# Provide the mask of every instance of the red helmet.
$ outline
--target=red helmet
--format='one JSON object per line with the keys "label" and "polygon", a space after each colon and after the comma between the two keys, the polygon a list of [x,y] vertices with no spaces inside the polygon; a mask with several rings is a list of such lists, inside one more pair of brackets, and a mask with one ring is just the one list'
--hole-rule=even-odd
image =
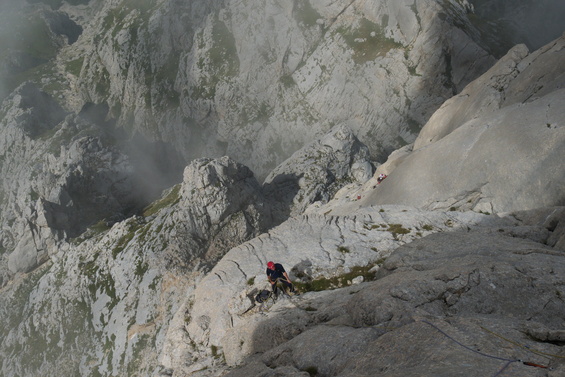
{"label": "red helmet", "polygon": [[267,267],[270,269],[274,269],[275,267],[275,266],[274,262],[270,261],[267,263]]}

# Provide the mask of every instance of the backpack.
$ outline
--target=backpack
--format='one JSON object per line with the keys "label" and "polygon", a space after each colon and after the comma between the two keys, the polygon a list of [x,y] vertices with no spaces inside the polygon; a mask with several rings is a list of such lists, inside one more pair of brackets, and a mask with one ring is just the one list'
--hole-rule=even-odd
{"label": "backpack", "polygon": [[256,295],[255,300],[259,303],[263,303],[271,297],[272,293],[271,291],[267,290],[262,290],[261,292]]}

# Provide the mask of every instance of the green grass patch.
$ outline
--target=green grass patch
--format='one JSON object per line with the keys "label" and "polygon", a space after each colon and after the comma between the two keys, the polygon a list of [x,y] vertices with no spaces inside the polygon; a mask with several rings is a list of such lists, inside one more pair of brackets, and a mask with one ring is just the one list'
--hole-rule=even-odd
{"label": "green grass patch", "polygon": [[293,78],[292,75],[288,74],[286,75],[281,76],[279,80],[284,87],[288,89],[289,88],[295,85],[296,85],[296,83]]}
{"label": "green grass patch", "polygon": [[320,14],[313,8],[310,2],[306,0],[307,1],[303,1],[295,2],[295,7],[293,11],[293,15],[298,22],[300,26],[311,27],[316,26],[318,19],[322,18]]}
{"label": "green grass patch", "polygon": [[103,220],[100,220],[95,224],[90,227],[90,228],[94,233],[99,234],[104,232],[110,229],[110,225],[109,227],[107,221]]}
{"label": "green grass patch", "polygon": [[318,374],[318,372],[317,367],[313,366],[311,366],[304,369],[304,371],[308,373],[311,376],[317,376]]}
{"label": "green grass patch", "polygon": [[342,27],[336,30],[344,39],[346,43],[353,51],[353,59],[356,64],[361,64],[374,60],[378,57],[385,56],[390,50],[403,47],[403,45],[395,41],[391,38],[386,37],[383,27],[363,17],[355,27],[346,28]]}
{"label": "green grass patch", "polygon": [[77,77],[79,76],[82,69],[82,67],[84,63],[84,57],[80,57],[80,58],[67,62],[66,61],[65,67],[66,71]]}
{"label": "green grass patch", "polygon": [[153,203],[147,207],[143,211],[143,216],[146,217],[150,216],[158,212],[162,209],[173,205],[177,203],[180,199],[180,192],[181,184],[177,184],[167,193],[165,197]]}
{"label": "green grass patch", "polygon": [[214,345],[211,345],[210,348],[212,356],[216,359],[220,358],[221,354],[221,352],[219,350],[218,346]]}
{"label": "green grass patch", "polygon": [[[227,81],[238,74],[240,64],[234,36],[224,23],[216,16],[213,26],[210,45],[205,53],[198,62],[197,65],[203,72],[197,85],[191,88],[191,97],[193,100],[204,99],[212,99],[215,95],[217,85],[223,81]],[[203,34],[197,35],[198,47],[205,49],[207,41]]]}
{"label": "green grass patch", "polygon": [[398,236],[410,233],[410,230],[403,227],[402,224],[389,224],[388,227],[387,231],[391,232],[395,240],[398,240]]}
{"label": "green grass patch", "polygon": [[382,226],[378,224],[374,224],[368,225],[370,224],[366,224],[365,223],[364,228],[368,230],[372,230],[377,229],[381,227]]}
{"label": "green grass patch", "polygon": [[306,282],[294,282],[295,287],[302,293],[330,290],[350,286],[353,279],[359,276],[363,276],[364,281],[371,281],[375,279],[375,273],[368,271],[380,262],[376,263],[371,265],[353,267],[350,272],[337,276],[329,278],[324,277]]}
{"label": "green grass patch", "polygon": [[138,337],[136,342],[131,345],[132,350],[131,361],[127,365],[127,376],[133,376],[142,375],[142,373],[139,373],[139,366],[143,364],[143,360],[145,352],[149,350],[151,353],[154,346],[154,339],[148,334],[143,334]]}
{"label": "green grass patch", "polygon": [[132,240],[135,235],[135,232],[131,231],[126,234],[119,239],[116,245],[113,249],[112,251],[112,255],[114,259],[124,250],[128,243]]}
{"label": "green grass patch", "polygon": [[336,249],[340,252],[346,254],[344,253],[349,253],[350,251],[348,247],[344,246],[340,246]]}
{"label": "green grass patch", "polygon": [[53,61],[60,47],[51,38],[51,33],[43,18],[37,13],[7,11],[0,14],[0,49],[2,53],[0,57],[0,78],[3,84],[0,90],[0,99],[6,96],[22,83],[26,81],[30,81],[40,84],[45,73],[52,70]]}
{"label": "green grass patch", "polygon": [[141,259],[136,262],[136,264],[135,275],[139,277],[140,279],[140,281],[148,270],[149,269],[149,265]]}

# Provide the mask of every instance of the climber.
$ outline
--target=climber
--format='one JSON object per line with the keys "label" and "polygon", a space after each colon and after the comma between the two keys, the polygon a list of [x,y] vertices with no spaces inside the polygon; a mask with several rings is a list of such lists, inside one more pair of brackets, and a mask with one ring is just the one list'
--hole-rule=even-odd
{"label": "climber", "polygon": [[295,291],[294,287],[287,273],[284,268],[281,264],[270,261],[267,264],[267,268],[266,273],[273,292],[275,296],[278,296],[277,287],[277,282],[282,284],[285,290],[287,290],[292,293],[296,292]]}
{"label": "climber", "polygon": [[381,173],[381,175],[380,173],[377,179],[377,184],[379,184],[388,176],[386,175]]}

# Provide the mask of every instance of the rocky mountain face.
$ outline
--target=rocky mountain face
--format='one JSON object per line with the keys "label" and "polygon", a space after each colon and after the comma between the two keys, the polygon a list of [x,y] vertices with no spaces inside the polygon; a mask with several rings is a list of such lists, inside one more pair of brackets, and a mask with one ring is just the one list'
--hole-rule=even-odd
{"label": "rocky mountain face", "polygon": [[445,102],[424,127],[413,146],[413,152],[398,165],[378,190],[368,195],[367,200],[376,203],[400,203],[429,208],[467,208],[491,213],[565,204],[565,173],[561,158],[565,150],[565,131],[562,120],[565,115],[565,67],[561,63],[565,58],[565,37],[562,37],[529,55],[525,46],[517,46],[487,72],[458,95]]}
{"label": "rocky mountain face", "polygon": [[[560,1],[521,1],[513,8],[508,1],[425,0],[409,1],[268,1],[255,4],[240,1],[112,0],[31,0],[0,3],[0,20],[12,33],[2,33],[0,65],[1,124],[0,137],[0,376],[337,376],[474,375],[557,376],[563,374],[565,225],[564,42]],[[268,311],[253,300],[267,286],[264,267],[270,259],[284,264],[301,295],[278,300]],[[540,15],[547,15],[546,28],[540,31]],[[377,185],[380,172],[389,176]]]}
{"label": "rocky mountain face", "polygon": [[480,26],[470,19],[471,6],[465,1],[390,1],[368,2],[360,1],[314,2],[275,1],[252,4],[234,1],[204,1],[190,2],[145,0],[139,3],[121,0],[106,1],[92,0],[86,5],[63,4],[58,10],[44,9],[41,16],[53,19],[52,13],[65,16],[83,29],[78,37],[67,37],[78,29],[62,22],[49,29],[51,33],[68,40],[69,44],[58,49],[49,90],[71,111],[77,112],[87,103],[104,104],[108,107],[103,116],[115,119],[118,126],[151,141],[162,141],[179,153],[183,162],[202,156],[218,157],[227,154],[247,165],[260,177],[264,177],[276,166],[301,147],[327,132],[335,125],[346,124],[370,148],[373,159],[384,160],[391,151],[414,140],[419,130],[436,108],[494,63],[492,47],[481,38]]}

